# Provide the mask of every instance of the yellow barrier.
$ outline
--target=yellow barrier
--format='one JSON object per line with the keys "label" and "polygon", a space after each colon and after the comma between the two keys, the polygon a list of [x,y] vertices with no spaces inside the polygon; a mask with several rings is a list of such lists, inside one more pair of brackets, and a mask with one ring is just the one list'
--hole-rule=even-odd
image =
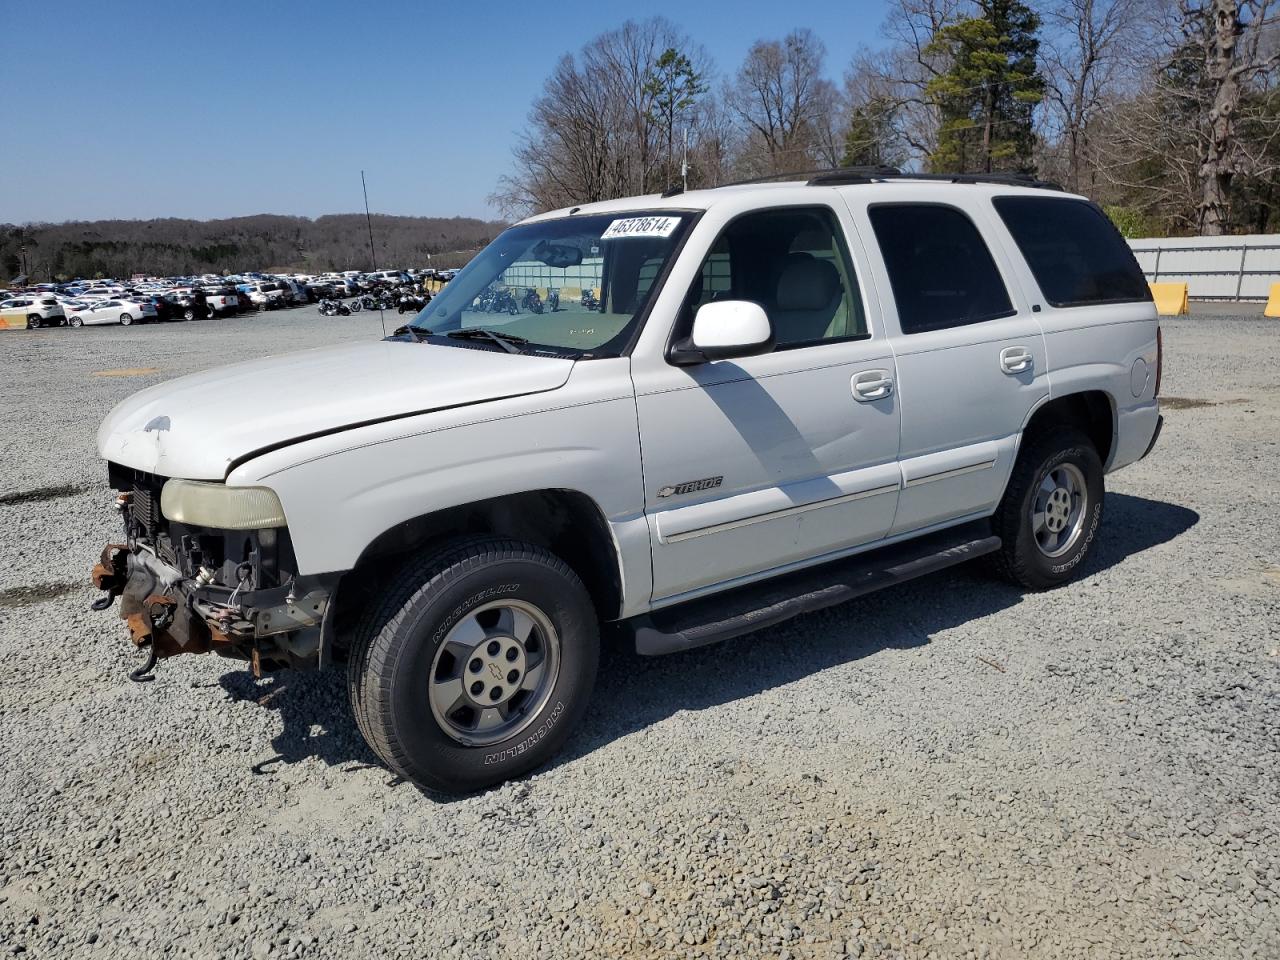
{"label": "yellow barrier", "polygon": [[0,330],[7,329],[27,329],[27,320],[25,315],[14,315],[12,316],[0,316]]}
{"label": "yellow barrier", "polygon": [[1165,316],[1184,315],[1188,313],[1188,285],[1184,283],[1148,283],[1159,315]]}
{"label": "yellow barrier", "polygon": [[1280,283],[1271,284],[1268,300],[1264,312],[1264,316],[1272,318],[1280,318]]}

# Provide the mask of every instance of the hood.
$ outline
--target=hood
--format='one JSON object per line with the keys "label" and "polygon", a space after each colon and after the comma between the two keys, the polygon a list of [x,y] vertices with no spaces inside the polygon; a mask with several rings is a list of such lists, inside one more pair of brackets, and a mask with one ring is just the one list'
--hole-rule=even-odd
{"label": "hood", "polygon": [[574,364],[572,360],[399,341],[381,341],[327,347],[216,368],[149,387],[117,405],[100,426],[97,439],[100,456],[132,468],[167,477],[223,481],[231,464],[267,448],[369,422],[419,414],[433,410],[558,389],[566,382]]}

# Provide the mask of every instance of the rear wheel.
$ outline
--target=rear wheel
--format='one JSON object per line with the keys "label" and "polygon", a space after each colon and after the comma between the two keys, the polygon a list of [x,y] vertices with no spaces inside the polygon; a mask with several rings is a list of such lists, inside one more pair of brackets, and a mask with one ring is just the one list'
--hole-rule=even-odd
{"label": "rear wheel", "polygon": [[1104,494],[1103,467],[1090,438],[1074,427],[1060,426],[1028,438],[1018,457],[1007,491],[993,518],[993,529],[1004,541],[996,560],[1003,573],[1017,584],[1034,589],[1048,589],[1070,580],[1086,558],[1101,523]]}
{"label": "rear wheel", "polygon": [[473,791],[525,773],[554,756],[585,711],[594,682],[599,653],[598,628],[594,608],[580,579],[563,561],[537,546],[485,536],[458,540],[404,569],[358,626],[349,656],[348,685],[357,725],[372,748],[393,771],[423,786],[449,792]]}
{"label": "rear wheel", "polygon": [[39,329],[42,325],[42,318],[37,314],[33,314],[27,316],[27,323],[28,329]]}
{"label": "rear wheel", "polygon": [[182,316],[185,321],[191,321],[195,319],[196,315],[194,310],[190,308],[186,308],[183,312]]}
{"label": "rear wheel", "polygon": [[133,320],[132,316],[127,313],[122,313],[119,318],[120,325],[124,326],[128,326],[132,324]]}
{"label": "rear wheel", "polygon": [[83,321],[79,316],[70,317],[69,324],[72,328],[79,328],[83,326]]}

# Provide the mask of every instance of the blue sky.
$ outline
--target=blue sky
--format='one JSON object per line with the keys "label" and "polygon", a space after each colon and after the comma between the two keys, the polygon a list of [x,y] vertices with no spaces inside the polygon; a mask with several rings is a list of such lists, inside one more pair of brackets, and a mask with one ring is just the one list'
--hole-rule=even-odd
{"label": "blue sky", "polygon": [[361,209],[359,170],[365,169],[374,212],[420,215],[493,216],[486,199],[509,166],[511,146],[546,75],[560,56],[627,19],[663,14],[705,45],[722,75],[732,73],[756,38],[778,38],[797,26],[813,28],[828,46],[828,74],[837,82],[859,44],[877,45],[884,8],[879,0],[792,4],[761,0],[721,0],[627,4],[573,0],[513,3],[244,2],[3,0],[5,37],[35,57],[0,57],[7,135],[0,167],[0,222],[171,216],[209,218],[269,212],[312,216]]}

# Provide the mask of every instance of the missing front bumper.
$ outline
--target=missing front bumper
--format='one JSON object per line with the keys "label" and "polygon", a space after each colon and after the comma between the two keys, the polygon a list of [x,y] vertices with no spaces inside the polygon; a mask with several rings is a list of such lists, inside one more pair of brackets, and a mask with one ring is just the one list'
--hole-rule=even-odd
{"label": "missing front bumper", "polygon": [[185,653],[213,653],[250,662],[256,674],[286,667],[304,668],[317,666],[325,631],[332,629],[332,598],[339,575],[294,578],[284,586],[255,590],[230,589],[214,583],[199,583],[158,557],[145,545],[108,544],[93,571],[93,583],[105,593],[92,605],[99,610],[108,608],[118,595],[121,600],[119,615],[127,623],[133,644],[147,653],[148,661],[143,670],[133,672],[134,679],[147,679],[156,661]]}

